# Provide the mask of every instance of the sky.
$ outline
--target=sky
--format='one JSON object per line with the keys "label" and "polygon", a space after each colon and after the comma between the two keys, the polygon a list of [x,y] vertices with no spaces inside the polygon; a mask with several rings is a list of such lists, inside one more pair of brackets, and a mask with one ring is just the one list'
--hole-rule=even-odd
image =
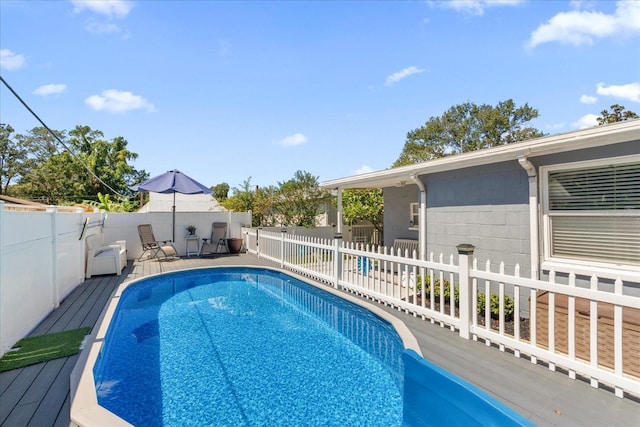
{"label": "sky", "polygon": [[[401,153],[408,133],[455,106],[467,102],[493,105],[512,98],[518,107],[527,104],[540,112],[531,125],[551,135],[594,126],[600,113],[615,103],[640,114],[640,2],[610,1],[215,1],[125,0],[103,1],[32,1],[0,0],[0,74],[51,129],[70,131],[79,125],[102,131],[107,141],[121,135],[138,157],[132,164],[154,176],[176,168],[209,187],[224,182],[238,189],[249,179],[252,186],[276,185],[292,178],[299,169],[323,181],[389,168]],[[40,125],[4,85],[0,85],[0,123],[9,124],[21,135]]]}

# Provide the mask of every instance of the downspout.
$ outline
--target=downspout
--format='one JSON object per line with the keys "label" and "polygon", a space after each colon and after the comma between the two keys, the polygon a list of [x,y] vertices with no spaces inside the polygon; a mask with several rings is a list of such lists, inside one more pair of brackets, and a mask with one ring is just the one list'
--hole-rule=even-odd
{"label": "downspout", "polygon": [[539,262],[539,239],[538,226],[539,222],[538,213],[538,183],[536,169],[534,165],[525,156],[518,157],[518,161],[521,166],[527,172],[529,185],[529,203],[530,225],[530,248],[531,256],[530,260],[531,268],[531,279],[539,279],[539,270],[538,266]]}
{"label": "downspout", "polygon": [[337,225],[336,233],[342,235],[343,224],[342,217],[342,188],[337,188]]}
{"label": "downspout", "polygon": [[415,182],[419,189],[419,255],[419,259],[424,260],[426,259],[427,228],[426,223],[426,188],[423,182],[418,177],[416,174],[413,174],[409,177]]}

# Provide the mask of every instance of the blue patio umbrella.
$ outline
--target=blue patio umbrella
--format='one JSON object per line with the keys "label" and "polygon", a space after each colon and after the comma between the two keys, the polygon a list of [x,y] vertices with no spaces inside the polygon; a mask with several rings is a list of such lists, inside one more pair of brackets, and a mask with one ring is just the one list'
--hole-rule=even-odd
{"label": "blue patio umbrella", "polygon": [[139,184],[130,187],[132,190],[142,192],[152,192],[166,194],[173,193],[173,204],[172,208],[173,222],[173,228],[172,240],[175,241],[175,193],[188,194],[209,194],[213,193],[210,189],[181,172],[177,170],[172,170],[160,175],[159,175]]}

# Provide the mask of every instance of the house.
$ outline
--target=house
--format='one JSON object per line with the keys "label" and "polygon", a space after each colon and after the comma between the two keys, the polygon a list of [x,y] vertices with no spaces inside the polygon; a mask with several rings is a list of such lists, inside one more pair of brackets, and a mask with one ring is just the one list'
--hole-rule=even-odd
{"label": "house", "polygon": [[[572,271],[584,279],[594,273],[614,278],[622,274],[626,283],[640,283],[640,118],[577,131],[543,137],[503,146],[441,158],[421,163],[322,182],[321,187],[338,192],[338,214],[341,219],[342,190],[357,188],[382,188],[384,195],[384,246],[391,246],[396,238],[405,238],[419,240],[420,257],[427,259],[430,253],[449,255],[456,253],[456,245],[466,242],[475,246],[475,257],[481,262],[505,263],[506,270],[512,272],[517,264],[523,277],[543,278],[551,270],[567,273]],[[640,294],[640,284],[633,292]]]}
{"label": "house", "polygon": [[149,192],[149,202],[142,207],[138,212],[171,212],[175,202],[175,208],[176,212],[224,212],[227,210],[220,205],[216,199],[209,194],[193,194],[171,193],[164,194],[162,193]]}
{"label": "house", "polygon": [[22,199],[0,194],[0,201],[5,202],[5,209],[21,210],[22,207],[41,208],[46,208],[48,205],[41,203],[28,200]]}

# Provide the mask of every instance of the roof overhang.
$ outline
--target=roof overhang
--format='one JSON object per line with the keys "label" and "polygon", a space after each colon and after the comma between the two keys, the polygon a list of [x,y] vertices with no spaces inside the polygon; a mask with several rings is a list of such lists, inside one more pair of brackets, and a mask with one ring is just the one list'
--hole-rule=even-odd
{"label": "roof overhang", "polygon": [[634,141],[640,141],[640,118],[581,130],[542,137],[508,145],[450,156],[415,164],[326,181],[320,184],[321,188],[330,189],[376,188],[399,187],[414,183],[410,177],[445,171],[516,160],[521,157],[529,158],[589,148],[593,148]]}

